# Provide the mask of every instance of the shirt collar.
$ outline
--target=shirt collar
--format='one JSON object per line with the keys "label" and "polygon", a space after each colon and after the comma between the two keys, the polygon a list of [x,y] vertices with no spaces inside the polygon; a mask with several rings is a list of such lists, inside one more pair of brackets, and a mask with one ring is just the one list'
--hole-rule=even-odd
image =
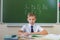
{"label": "shirt collar", "polygon": [[30,26],[35,26],[35,23],[34,25],[28,24]]}

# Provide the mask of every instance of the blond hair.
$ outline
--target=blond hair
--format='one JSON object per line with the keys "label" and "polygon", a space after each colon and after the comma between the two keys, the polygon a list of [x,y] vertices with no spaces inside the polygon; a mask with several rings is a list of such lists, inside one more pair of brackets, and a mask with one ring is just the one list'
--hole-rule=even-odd
{"label": "blond hair", "polygon": [[36,17],[37,16],[33,13],[28,13],[27,17],[31,17],[32,16]]}

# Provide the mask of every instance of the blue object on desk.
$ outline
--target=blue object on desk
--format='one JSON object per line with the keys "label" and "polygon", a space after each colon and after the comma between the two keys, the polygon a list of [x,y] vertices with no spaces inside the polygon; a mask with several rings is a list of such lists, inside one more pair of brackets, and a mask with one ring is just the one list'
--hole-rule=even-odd
{"label": "blue object on desk", "polygon": [[4,35],[4,40],[11,40],[11,36],[7,35],[5,37]]}
{"label": "blue object on desk", "polygon": [[18,40],[18,37],[16,35],[12,35],[11,38],[11,40]]}
{"label": "blue object on desk", "polygon": [[14,37],[16,38],[11,38],[11,40],[18,40],[18,37]]}
{"label": "blue object on desk", "polygon": [[13,35],[9,36],[11,35],[6,35],[5,37],[4,35],[4,40],[18,40],[18,37],[15,35]]}

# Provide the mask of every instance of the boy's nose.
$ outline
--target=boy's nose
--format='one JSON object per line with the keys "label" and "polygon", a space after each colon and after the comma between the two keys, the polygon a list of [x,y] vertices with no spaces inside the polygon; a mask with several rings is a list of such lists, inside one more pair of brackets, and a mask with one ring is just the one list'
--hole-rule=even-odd
{"label": "boy's nose", "polygon": [[31,21],[33,21],[32,19]]}

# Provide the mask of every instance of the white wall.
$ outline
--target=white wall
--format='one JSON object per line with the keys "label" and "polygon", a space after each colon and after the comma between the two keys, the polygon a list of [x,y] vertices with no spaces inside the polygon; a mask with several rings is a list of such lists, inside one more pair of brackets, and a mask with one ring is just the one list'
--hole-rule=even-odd
{"label": "white wall", "polygon": [[6,25],[7,24],[0,24],[0,40],[3,40],[3,36],[7,34],[8,31],[6,30],[8,29]]}
{"label": "white wall", "polygon": [[54,24],[53,27],[43,27],[49,32],[47,33],[56,34],[60,34],[60,24]]}

